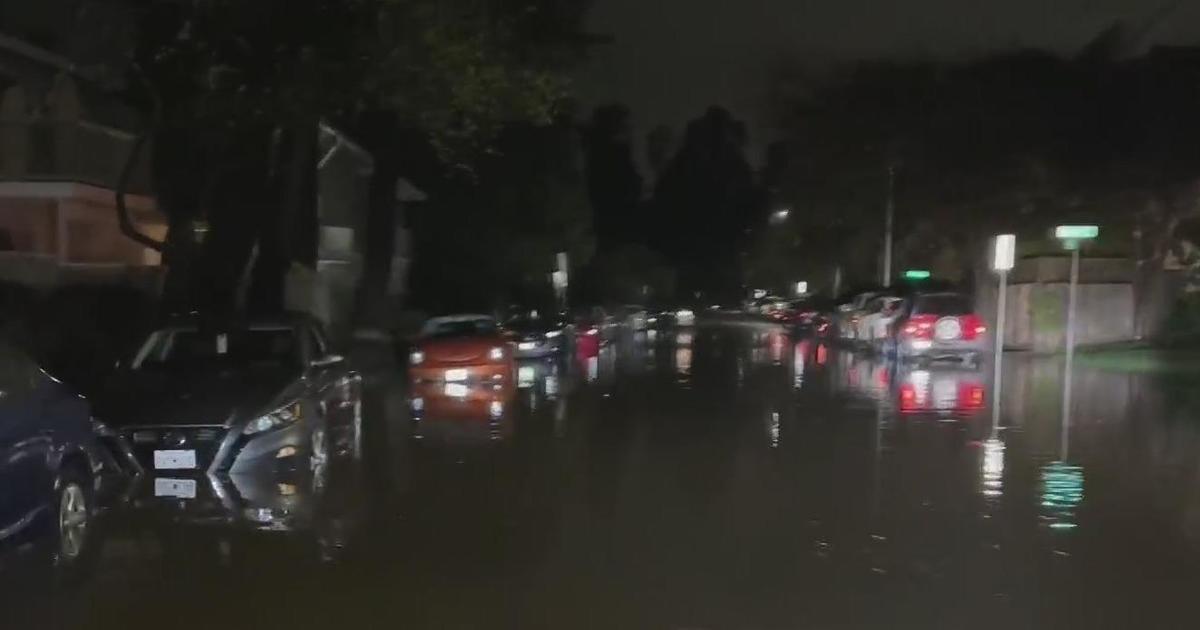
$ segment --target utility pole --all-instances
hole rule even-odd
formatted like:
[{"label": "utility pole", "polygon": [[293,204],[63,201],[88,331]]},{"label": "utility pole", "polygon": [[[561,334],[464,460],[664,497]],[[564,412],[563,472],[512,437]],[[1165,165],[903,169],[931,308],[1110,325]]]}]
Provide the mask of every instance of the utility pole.
[{"label": "utility pole", "polygon": [[895,168],[895,164],[888,164],[888,188],[885,213],[884,256],[882,275],[882,286],[890,287],[892,271],[893,230],[894,208]]}]

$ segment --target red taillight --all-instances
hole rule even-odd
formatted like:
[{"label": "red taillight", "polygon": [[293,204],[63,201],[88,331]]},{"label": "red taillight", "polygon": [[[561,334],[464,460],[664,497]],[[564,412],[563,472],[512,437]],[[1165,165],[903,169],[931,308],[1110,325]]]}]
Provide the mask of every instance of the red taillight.
[{"label": "red taillight", "polygon": [[910,383],[906,383],[900,387],[900,409],[903,411],[911,411],[916,409],[916,390],[914,385]]},{"label": "red taillight", "polygon": [[912,338],[924,339],[928,339],[932,337],[933,329],[935,324],[938,319],[936,315],[916,315],[909,320],[902,329],[902,335]]},{"label": "red taillight", "polygon": [[983,408],[985,400],[985,391],[983,386],[978,384],[965,384],[960,388],[959,397],[959,405],[961,409],[975,410]]},{"label": "red taillight", "polygon": [[982,320],[979,316],[972,314],[959,317],[960,326],[962,333],[962,337],[966,340],[973,340],[985,333],[987,329]]}]

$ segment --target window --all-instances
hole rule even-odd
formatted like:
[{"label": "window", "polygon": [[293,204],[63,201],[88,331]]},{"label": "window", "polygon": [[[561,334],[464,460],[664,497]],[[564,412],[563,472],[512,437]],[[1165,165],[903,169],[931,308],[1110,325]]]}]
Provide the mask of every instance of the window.
[{"label": "window", "polygon": [[222,368],[244,368],[258,366],[293,366],[299,364],[300,352],[296,331],[289,327],[257,328],[224,332],[204,332],[194,329],[179,329],[160,331],[151,336],[133,364],[133,369],[158,369],[172,371],[215,367]]},{"label": "window", "polygon": [[921,295],[916,301],[914,312],[920,314],[930,314],[952,316],[965,315],[974,312],[970,304],[964,296],[956,294]]}]

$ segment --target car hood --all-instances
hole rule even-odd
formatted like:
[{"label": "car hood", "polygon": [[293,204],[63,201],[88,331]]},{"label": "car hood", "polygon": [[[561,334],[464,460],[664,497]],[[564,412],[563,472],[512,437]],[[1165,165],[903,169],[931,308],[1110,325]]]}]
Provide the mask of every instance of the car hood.
[{"label": "car hood", "polygon": [[283,368],[246,369],[183,373],[131,372],[117,377],[96,402],[96,415],[111,426],[168,425],[182,426],[212,424],[223,424],[230,420],[242,420],[265,411],[274,403],[279,402],[300,386],[297,371]]}]

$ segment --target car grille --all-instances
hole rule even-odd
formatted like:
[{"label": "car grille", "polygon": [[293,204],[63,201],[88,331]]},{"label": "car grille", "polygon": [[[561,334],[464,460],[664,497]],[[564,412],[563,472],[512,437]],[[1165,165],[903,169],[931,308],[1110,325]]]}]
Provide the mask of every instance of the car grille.
[{"label": "car grille", "polygon": [[153,452],[157,450],[192,449],[196,451],[198,470],[204,470],[210,466],[228,430],[220,426],[174,427],[149,427],[133,428],[123,433],[142,466],[148,470],[153,470]]}]

